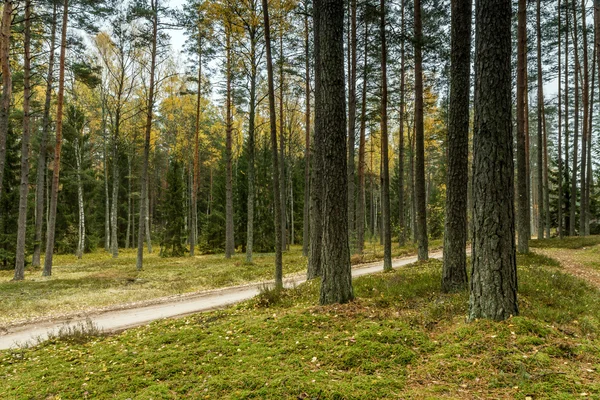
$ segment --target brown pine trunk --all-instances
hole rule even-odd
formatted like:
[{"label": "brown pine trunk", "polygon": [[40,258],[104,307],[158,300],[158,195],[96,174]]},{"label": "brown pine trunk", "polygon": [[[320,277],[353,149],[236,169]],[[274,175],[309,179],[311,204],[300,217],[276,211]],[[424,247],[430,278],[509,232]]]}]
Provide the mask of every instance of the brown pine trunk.
[{"label": "brown pine trunk", "polygon": [[305,162],[304,185],[304,197],[303,220],[303,256],[308,258],[310,243],[310,162],[311,158],[310,149],[310,127],[311,123],[310,110],[310,78],[309,31],[308,10],[305,10],[304,22],[305,68]]},{"label": "brown pine trunk", "polygon": [[569,210],[570,205],[569,198],[570,194],[569,187],[569,95],[569,55],[569,20],[568,3],[566,3],[565,10],[566,25],[565,34],[565,67],[564,71],[565,83],[564,87],[565,95],[565,115],[564,148],[564,156],[565,160],[564,177],[564,185],[566,188],[563,199],[560,200],[564,202],[564,210],[565,218],[563,230],[568,232],[569,225],[568,221],[570,217]]},{"label": "brown pine trunk", "polygon": [[137,270],[141,270],[143,266],[144,232],[149,230],[147,214],[149,213],[148,188],[148,175],[149,161],[150,143],[152,126],[155,89],[155,75],[157,51],[158,29],[158,0],[151,0],[151,5],[154,12],[152,19],[152,36],[149,85],[149,92],[147,102],[143,159],[140,184],[141,188],[139,221],[136,266]]},{"label": "brown pine trunk", "polygon": [[29,185],[29,179],[30,125],[30,107],[31,85],[30,77],[31,73],[31,66],[30,68],[31,56],[30,48],[31,42],[31,0],[25,0],[24,41],[23,80],[24,89],[23,94],[23,119],[22,124],[23,130],[21,142],[21,170],[19,208],[16,259],[14,280],[24,280],[25,252],[26,233]]},{"label": "brown pine trunk", "polygon": [[446,213],[444,239],[444,252],[442,282],[442,291],[447,292],[465,290],[467,286],[466,255],[467,227],[467,199],[468,175],[469,118],[470,64],[472,0],[452,0],[451,72],[448,144],[448,172],[446,199]]},{"label": "brown pine trunk", "polygon": [[280,184],[279,179],[277,135],[276,113],[275,106],[275,95],[273,71],[269,17],[268,0],[262,0],[264,20],[264,28],[268,82],[269,115],[270,119],[270,133],[273,168],[273,195],[275,235],[275,288],[283,288],[282,251],[281,222]]},{"label": "brown pine trunk", "polygon": [[577,196],[577,182],[578,160],[579,124],[579,81],[580,63],[578,49],[578,33],[577,26],[576,5],[575,0],[572,1],[573,14],[573,41],[574,59],[575,63],[574,70],[574,123],[573,148],[571,186],[569,232],[572,237],[576,234],[576,218]]},{"label": "brown pine trunk", "polygon": [[537,0],[536,16],[537,50],[537,187],[538,205],[537,209],[538,213],[538,239],[543,239],[545,231],[545,221],[544,212],[545,208],[544,189],[545,178],[544,169],[544,155],[545,151],[544,142],[544,104],[542,68],[541,21],[541,0]]},{"label": "brown pine trunk", "polygon": [[388,99],[387,66],[386,27],[386,5],[385,0],[380,0],[380,11],[381,15],[380,22],[381,48],[381,83],[382,87],[381,106],[381,136],[382,158],[381,194],[382,198],[382,235],[384,250],[384,271],[392,271],[391,250],[391,225],[389,179],[388,133],[387,108]]},{"label": "brown pine trunk", "polygon": [[561,16],[562,12],[561,7],[561,0],[558,0],[558,27],[557,31],[558,41],[558,145],[557,143],[558,151],[558,171],[557,182],[558,186],[557,207],[557,229],[559,238],[562,239],[563,235],[563,186],[562,180],[563,176],[562,147],[562,101],[561,86],[562,70],[561,49],[562,45],[561,40],[561,32],[562,28],[561,21]]},{"label": "brown pine trunk", "polygon": [[586,196],[586,184],[587,164],[588,160],[587,155],[588,135],[590,134],[588,122],[589,116],[589,87],[588,55],[587,24],[586,1],[582,0],[581,4],[582,18],[583,56],[583,86],[582,91],[583,113],[581,167],[580,192],[581,200],[580,206],[579,235],[585,235],[587,204],[588,200]]},{"label": "brown pine trunk", "polygon": [[322,179],[323,183],[323,235],[322,266],[323,276],[320,292],[320,304],[344,303],[350,301],[354,298],[352,286],[348,233],[347,144],[344,69],[343,35],[344,25],[344,0],[315,0],[314,5],[315,33],[318,38],[315,44],[316,56],[315,62],[316,96],[317,129],[318,135],[322,135],[323,167]]},{"label": "brown pine trunk", "polygon": [[46,80],[46,87],[42,126],[39,151],[37,163],[35,209],[35,229],[34,244],[32,260],[32,266],[36,267],[40,266],[42,235],[44,216],[45,185],[46,163],[48,134],[50,129],[50,114],[52,89],[54,78],[54,55],[56,36],[57,14],[57,6],[55,2],[53,9],[50,38],[50,50],[48,62],[48,70]]},{"label": "brown pine trunk", "polygon": [[6,141],[8,133],[10,112],[10,106],[12,95],[12,73],[10,65],[11,24],[12,24],[13,1],[5,0],[2,14],[2,18],[0,28],[0,61],[2,76],[2,95],[0,98],[0,198],[2,198],[3,190],[3,181],[6,157]]},{"label": "brown pine trunk", "polygon": [[527,156],[526,145],[526,98],[527,94],[526,85],[526,18],[526,0],[519,0],[518,5],[518,14],[517,87],[517,103],[516,107],[517,119],[517,205],[518,251],[521,253],[528,253],[529,229],[530,220],[529,211],[529,202],[528,181],[527,166],[529,161]]},{"label": "brown pine trunk", "polygon": [[54,161],[51,195],[50,197],[49,216],[47,227],[47,238],[43,276],[51,276],[55,236],[56,215],[58,196],[59,183],[60,163],[62,141],[63,119],[64,93],[65,70],[66,48],[68,13],[68,8],[69,4],[68,0],[64,0],[62,22],[61,45],[61,50],[59,64],[59,83],[57,99],[57,112],[55,132],[56,139]]},{"label": "brown pine trunk", "polygon": [[517,275],[515,247],[513,146],[511,108],[511,2],[507,0],[478,0],[476,4],[476,22],[477,30],[475,68],[476,83],[475,88],[473,186],[473,237],[471,285],[469,305],[469,320],[483,318],[502,320],[518,314],[517,295]]}]

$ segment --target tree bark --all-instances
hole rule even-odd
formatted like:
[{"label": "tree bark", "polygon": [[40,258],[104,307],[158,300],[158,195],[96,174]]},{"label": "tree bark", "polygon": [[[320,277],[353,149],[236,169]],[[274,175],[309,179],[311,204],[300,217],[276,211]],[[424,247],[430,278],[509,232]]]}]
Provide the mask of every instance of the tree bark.
[{"label": "tree bark", "polygon": [[415,72],[415,143],[416,147],[415,162],[415,191],[418,257],[419,261],[428,260],[427,206],[426,201],[424,147],[423,103],[423,79],[422,56],[423,36],[422,32],[421,7],[421,0],[415,0],[414,5],[414,32],[415,42],[414,46]]},{"label": "tree bark", "polygon": [[586,196],[586,183],[587,165],[588,161],[587,154],[588,135],[592,132],[588,131],[589,107],[589,87],[588,53],[587,26],[586,0],[581,0],[582,24],[583,50],[583,86],[582,91],[583,113],[582,140],[581,165],[580,194],[581,198],[580,207],[579,235],[584,236],[586,224],[586,212],[588,200]]},{"label": "tree bark", "polygon": [[363,53],[364,57],[361,108],[360,128],[359,139],[358,182],[358,193],[356,219],[356,243],[355,248],[357,254],[362,254],[364,250],[365,233],[366,205],[365,171],[366,139],[366,110],[367,88],[368,45],[368,21],[365,19],[364,44],[364,49]]},{"label": "tree bark", "polygon": [[111,238],[110,249],[113,258],[117,258],[119,253],[118,242],[118,199],[120,178],[118,160],[119,157],[118,152],[118,142],[120,118],[116,117],[116,131],[112,139],[112,181],[113,179],[112,188],[111,221]]},{"label": "tree bark", "polygon": [[69,0],[64,0],[62,21],[61,44],[61,50],[59,64],[59,83],[57,99],[56,135],[56,140],[51,194],[49,210],[49,218],[47,226],[47,237],[43,276],[51,276],[55,236],[56,215],[59,185],[60,163],[62,141],[63,119],[64,93],[65,69],[68,12]]},{"label": "tree bark", "polygon": [[527,166],[529,161],[527,155],[526,145],[527,135],[525,126],[526,122],[526,97],[527,93],[526,78],[526,47],[527,43],[526,30],[526,0],[519,0],[518,5],[518,32],[517,55],[517,103],[516,107],[517,119],[517,205],[518,251],[521,253],[529,253],[529,227],[530,223],[528,181]]},{"label": "tree bark", "polygon": [[570,208],[569,235],[574,236],[576,233],[576,219],[577,197],[577,182],[578,160],[579,128],[579,79],[580,63],[578,49],[578,33],[577,26],[576,5],[575,0],[572,1],[573,21],[573,43],[574,59],[575,63],[574,68],[574,122],[573,145],[573,156],[572,158]]},{"label": "tree bark", "polygon": [[82,171],[82,150],[79,142],[80,138],[78,136],[75,140],[76,164],[77,182],[78,204],[78,243],[76,253],[78,259],[82,258],[85,248],[85,214],[84,205],[83,186],[81,177]]},{"label": "tree bark", "polygon": [[257,66],[256,55],[256,44],[255,31],[250,32],[250,51],[251,63],[249,116],[248,139],[248,178],[247,217],[247,230],[246,253],[246,261],[252,264],[254,236],[254,211],[255,195],[254,190],[255,169],[254,165],[255,159],[255,125],[256,103]]},{"label": "tree bark", "polygon": [[34,244],[32,260],[32,266],[37,267],[41,265],[40,261],[41,255],[42,233],[44,220],[45,178],[47,167],[46,163],[48,135],[50,128],[50,114],[52,90],[54,74],[54,54],[56,37],[57,15],[57,6],[55,2],[53,9],[50,38],[50,50],[48,62],[48,70],[46,80],[45,102],[44,107],[39,151],[37,163],[36,184],[35,211],[35,223]]},{"label": "tree bark", "polygon": [[385,0],[380,0],[380,23],[381,57],[381,83],[382,87],[381,106],[381,136],[382,158],[382,169],[381,182],[382,188],[381,192],[382,198],[382,219],[383,235],[384,257],[384,271],[392,271],[391,250],[391,223],[389,183],[388,129],[387,110],[388,105],[387,60],[386,33],[386,5]]},{"label": "tree bark", "polygon": [[467,289],[466,253],[467,231],[467,192],[469,173],[468,169],[469,123],[470,64],[472,0],[453,0],[452,4],[450,93],[449,124],[447,145],[448,159],[447,168],[446,213],[444,239],[444,253],[442,279],[442,291],[447,292],[459,291]]},{"label": "tree bark", "polygon": [[[280,179],[279,183],[280,187],[281,215],[281,228],[282,250],[286,251],[288,247],[287,232],[287,206],[286,179],[286,168],[285,145],[284,110],[284,89],[285,81],[284,77],[283,30],[280,28],[279,35],[280,52],[279,73],[279,150],[280,158],[279,167]],[[284,19],[282,16],[280,23],[284,23]]]},{"label": "tree bark", "polygon": [[315,33],[318,38],[315,57],[316,99],[317,129],[322,136],[323,168],[321,177],[323,181],[323,235],[322,264],[323,276],[320,291],[320,304],[344,303],[354,299],[352,284],[348,235],[348,207],[346,119],[344,69],[343,32],[344,28],[344,0],[316,0],[314,4],[315,10]]},{"label": "tree bark", "polygon": [[544,197],[545,192],[544,188],[545,184],[544,163],[544,155],[545,151],[544,142],[544,97],[543,90],[542,61],[541,12],[541,0],[537,0],[536,16],[537,56],[537,169],[538,217],[538,239],[544,239],[545,225],[544,207],[545,201]]},{"label": "tree bark", "polygon": [[143,269],[144,232],[149,232],[148,215],[148,174],[150,146],[155,90],[155,75],[157,51],[158,31],[158,0],[151,0],[151,5],[153,13],[152,18],[152,36],[149,84],[149,90],[146,108],[145,137],[140,185],[141,189],[140,194],[140,208],[137,250],[136,267],[138,271]]},{"label": "tree bark", "polygon": [[476,34],[474,145],[473,178],[473,239],[471,284],[469,306],[469,320],[484,318],[495,320],[503,320],[518,314],[516,256],[515,252],[513,147],[511,112],[511,2],[507,0],[476,0]]},{"label": "tree bark", "polygon": [[13,1],[5,0],[2,14],[2,18],[0,28],[0,61],[2,76],[2,94],[0,98],[0,198],[2,198],[3,190],[3,181],[6,158],[6,143],[9,127],[10,107],[12,95],[12,73],[10,63],[10,57],[11,31],[13,7]]},{"label": "tree bark", "polygon": [[557,204],[557,225],[558,235],[561,240],[563,237],[563,187],[562,180],[563,176],[562,143],[562,96],[561,92],[562,64],[561,55],[562,57],[561,49],[562,45],[561,32],[562,32],[561,17],[562,12],[561,7],[561,0],[558,0],[558,27],[557,31],[558,41],[558,141],[557,145],[558,155],[558,170],[557,183],[558,187]]},{"label": "tree bark", "polygon": [[404,139],[405,109],[405,90],[406,84],[405,45],[405,0],[401,0],[401,46],[400,61],[401,65],[400,88],[399,140],[398,155],[398,193],[399,215],[399,225],[398,238],[399,246],[404,247],[406,240],[405,206],[404,161]]},{"label": "tree bark", "polygon": [[21,168],[18,225],[15,270],[14,280],[24,280],[25,252],[29,186],[29,170],[30,136],[31,131],[30,126],[31,68],[31,53],[30,49],[31,45],[31,0],[25,0],[24,42],[23,77],[23,112],[21,148]]},{"label": "tree bark", "polygon": [[565,38],[565,67],[564,71],[565,81],[564,89],[565,93],[565,115],[564,150],[565,165],[564,172],[564,187],[567,187],[564,191],[565,195],[561,201],[564,201],[564,211],[565,217],[564,230],[568,229],[569,225],[567,222],[570,217],[569,210],[570,205],[569,198],[570,194],[569,187],[569,95],[569,36],[569,20],[568,3],[565,3],[565,17],[566,21]]},{"label": "tree bark", "polygon": [[350,30],[349,34],[350,38],[348,46],[349,46],[350,64],[349,78],[348,113],[348,164],[347,168],[348,172],[348,201],[349,207],[348,212],[350,239],[354,239],[356,224],[355,217],[355,209],[356,205],[355,198],[355,150],[356,134],[355,130],[356,120],[356,102],[357,56],[357,0],[350,0]]},{"label": "tree bark", "polygon": [[[310,76],[309,31],[308,10],[305,10],[304,22],[305,68],[305,162],[304,185],[304,197],[303,220],[303,256],[308,258],[310,247],[310,165],[311,157],[310,146],[311,118],[310,114],[311,110],[310,101]],[[304,7],[309,7],[307,2]]]}]

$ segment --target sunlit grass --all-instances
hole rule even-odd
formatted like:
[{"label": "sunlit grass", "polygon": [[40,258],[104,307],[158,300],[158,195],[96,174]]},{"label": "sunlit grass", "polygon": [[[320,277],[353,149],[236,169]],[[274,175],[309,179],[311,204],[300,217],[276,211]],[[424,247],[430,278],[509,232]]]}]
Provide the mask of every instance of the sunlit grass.
[{"label": "sunlit grass", "polygon": [[[202,255],[193,257],[163,258],[156,253],[144,255],[144,269],[138,272],[135,267],[136,249],[121,249],[116,259],[102,250],[87,254],[80,261],[73,255],[58,255],[54,257],[53,275],[49,278],[42,277],[40,270],[27,268],[25,281],[12,283],[13,271],[0,271],[0,326],[22,322],[37,318],[49,318],[62,315],[85,312],[93,309],[146,301],[162,297],[273,279],[274,254],[254,254],[253,264],[247,264],[245,254],[237,253],[230,259],[225,259],[224,254]],[[290,250],[284,253],[283,262],[284,275],[303,273],[306,269],[306,261],[300,246],[292,246]],[[375,261],[383,257],[383,250],[378,241],[366,242],[364,255],[351,258],[354,264]],[[394,257],[415,253],[416,248],[414,244],[401,248],[394,242],[393,249]],[[435,248],[436,242],[431,247]]]}]

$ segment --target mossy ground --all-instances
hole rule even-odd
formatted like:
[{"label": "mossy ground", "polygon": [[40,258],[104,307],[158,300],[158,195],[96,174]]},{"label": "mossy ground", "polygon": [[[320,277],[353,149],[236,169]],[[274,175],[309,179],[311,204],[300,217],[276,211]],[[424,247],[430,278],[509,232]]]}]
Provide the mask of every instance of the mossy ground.
[{"label": "mossy ground", "polygon": [[[121,249],[117,259],[102,250],[87,254],[79,261],[74,255],[58,255],[54,257],[53,275],[49,278],[42,277],[39,269],[26,268],[26,281],[12,282],[13,271],[0,269],[0,326],[24,322],[37,318],[45,319],[85,312],[100,308],[152,300],[162,297],[273,279],[274,254],[254,254],[253,264],[247,264],[245,254],[237,253],[230,259],[225,259],[223,254],[205,255],[171,258],[160,257],[156,252],[144,255],[144,269],[138,272],[135,267],[136,251],[131,249]],[[283,268],[286,275],[305,272],[306,261],[299,246],[292,246],[290,250],[284,253]],[[355,264],[380,260],[383,256],[383,250],[378,241],[371,241],[366,244],[364,255],[352,257]],[[414,243],[404,247],[393,244],[393,256],[397,257],[416,253]],[[432,243],[432,248],[440,247],[441,241]]]},{"label": "mossy ground", "polygon": [[414,265],[397,271],[358,278],[353,282],[357,300],[349,304],[323,307],[318,306],[318,282],[311,282],[280,293],[267,291],[254,299],[226,310],[200,314],[177,320],[163,321],[115,335],[55,339],[32,349],[0,352],[0,392],[5,399],[83,399],[87,398],[150,399],[176,398],[239,399],[246,398],[293,399],[456,398],[508,398],[562,399],[600,396],[600,293],[581,280],[564,274],[557,262],[547,257],[532,254],[519,258],[519,298],[521,315],[500,323],[485,321],[465,322],[468,298],[466,293],[444,295],[439,292],[441,263],[437,261]]}]

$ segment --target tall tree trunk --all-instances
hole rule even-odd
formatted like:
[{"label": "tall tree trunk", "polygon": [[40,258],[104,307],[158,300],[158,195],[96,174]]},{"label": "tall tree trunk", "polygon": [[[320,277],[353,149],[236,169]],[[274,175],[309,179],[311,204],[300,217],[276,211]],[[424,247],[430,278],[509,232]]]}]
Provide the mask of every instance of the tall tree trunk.
[{"label": "tall tree trunk", "polygon": [[106,129],[105,101],[103,98],[102,113],[103,144],[103,166],[104,182],[105,204],[105,225],[104,223],[105,231],[105,235],[104,248],[106,252],[110,252],[110,203],[108,169],[108,141]]},{"label": "tall tree trunk", "polygon": [[569,210],[570,204],[569,199],[570,195],[569,184],[569,95],[568,97],[569,91],[569,18],[568,3],[565,3],[565,16],[566,20],[565,39],[565,67],[564,71],[565,81],[564,89],[565,93],[565,115],[564,150],[565,163],[564,174],[564,181],[565,191],[564,189],[565,197],[560,201],[564,201],[564,212],[565,216],[564,231],[569,228],[568,220],[570,217]]},{"label": "tall tree trunk", "polygon": [[475,68],[475,96],[473,186],[473,217],[474,221],[469,319],[487,318],[495,320],[503,320],[518,314],[517,295],[517,276],[515,246],[513,143],[511,113],[511,2],[507,0],[476,0],[476,24],[477,30]]},{"label": "tall tree trunk", "polygon": [[561,49],[562,45],[561,32],[562,32],[561,17],[562,12],[561,7],[561,0],[558,0],[558,27],[557,31],[558,41],[558,145],[558,174],[557,181],[558,189],[557,202],[557,225],[558,235],[561,240],[563,237],[563,190],[562,177],[563,172],[562,149],[562,99],[561,86],[562,70]]},{"label": "tall tree trunk", "polygon": [[[153,251],[152,247],[151,236],[151,229],[150,218],[151,214],[150,203],[149,199],[150,195],[149,190],[146,190],[146,194],[145,201],[146,206],[145,221],[146,221],[145,226],[145,233],[148,251],[151,255]],[[148,181],[147,183],[147,188],[148,186]]]},{"label": "tall tree trunk", "polygon": [[465,290],[467,286],[466,257],[467,225],[467,191],[469,176],[468,172],[469,120],[470,65],[472,0],[453,0],[452,3],[450,100],[448,140],[448,161],[446,201],[446,213],[444,239],[444,252],[442,282],[442,291],[447,292]]},{"label": "tall tree trunk", "polygon": [[59,64],[59,83],[57,99],[57,112],[55,134],[56,138],[52,184],[49,212],[49,218],[47,226],[47,237],[43,276],[51,276],[55,236],[56,214],[58,198],[60,163],[62,141],[63,119],[64,92],[65,70],[66,46],[68,14],[69,0],[64,0],[62,21],[61,44],[61,48]]},{"label": "tall tree trunk", "polygon": [[136,265],[137,270],[141,270],[143,266],[144,232],[149,231],[148,220],[147,216],[148,212],[148,174],[151,132],[152,128],[153,113],[155,90],[155,75],[157,51],[158,31],[158,0],[151,0],[151,5],[153,13],[152,20],[152,36],[149,84],[149,91],[147,100],[146,111],[145,134],[142,167],[140,184],[141,188],[140,193],[140,208]]},{"label": "tall tree trunk", "polygon": [[576,5],[575,0],[572,1],[573,21],[573,34],[574,68],[574,122],[573,147],[571,186],[569,232],[572,237],[576,234],[576,218],[577,196],[577,182],[578,160],[579,124],[579,81],[580,63],[578,49],[578,33],[577,26]]},{"label": "tall tree trunk", "polygon": [[[305,162],[304,185],[304,197],[303,220],[303,256],[308,258],[310,243],[310,159],[311,161],[310,146],[311,119],[310,112],[311,108],[310,103],[310,77],[309,30],[308,11],[305,10],[304,22],[305,68]],[[307,2],[304,7],[309,7]]]},{"label": "tall tree trunk", "polygon": [[382,87],[381,98],[381,136],[382,158],[381,192],[382,198],[382,219],[384,255],[384,271],[392,271],[391,250],[391,226],[389,180],[388,134],[387,107],[388,100],[387,65],[386,28],[386,8],[385,0],[380,0],[380,29],[381,51],[381,83]]},{"label": "tall tree trunk", "polygon": [[31,62],[31,0],[25,0],[24,43],[23,78],[23,117],[22,126],[23,130],[21,142],[21,169],[20,186],[19,205],[18,226],[15,269],[14,280],[24,280],[25,250],[27,219],[29,184],[29,178],[30,128],[30,107],[31,85],[30,77],[31,73],[30,60]]},{"label": "tall tree trunk", "polygon": [[246,253],[246,262],[252,263],[254,236],[254,211],[255,195],[254,190],[255,169],[254,165],[255,159],[255,124],[256,102],[257,63],[256,58],[256,40],[254,36],[250,36],[251,55],[250,53],[251,61],[250,94],[249,115],[248,140],[248,172],[247,177],[248,181],[247,214],[247,230]]},{"label": "tall tree trunk", "polygon": [[527,90],[526,83],[526,75],[527,73],[525,64],[526,60],[526,0],[519,0],[518,5],[518,45],[517,55],[518,59],[517,64],[517,130],[517,205],[518,251],[521,253],[528,253],[529,229],[530,220],[529,215],[529,206],[528,177],[527,170],[528,160],[526,148],[526,135],[525,122],[526,124],[525,103]]},{"label": "tall tree trunk", "polygon": [[133,243],[133,238],[130,242],[131,235],[132,215],[133,211],[132,206],[132,156],[129,154],[127,158],[128,162],[128,174],[127,178],[128,182],[127,209],[127,226],[126,235],[125,248],[130,248],[130,243]]},{"label": "tall tree trunk", "polygon": [[320,304],[343,303],[353,300],[353,295],[348,236],[348,209],[346,117],[345,96],[343,38],[344,20],[344,0],[315,0],[315,33],[318,37],[315,48],[316,57],[315,61],[316,97],[316,129],[322,137],[323,165],[322,179],[324,188],[323,207],[323,242],[322,257],[323,277],[320,292]]},{"label": "tall tree trunk", "polygon": [[273,194],[275,234],[275,271],[274,275],[276,288],[283,288],[282,251],[281,222],[281,209],[279,179],[277,136],[277,129],[275,103],[275,95],[273,71],[269,15],[268,0],[262,0],[264,23],[264,29],[266,52],[266,59],[268,79],[268,95],[269,103],[270,133],[273,169]]},{"label": "tall tree trunk", "polygon": [[[279,179],[280,189],[281,213],[281,226],[282,248],[284,251],[288,249],[287,236],[287,211],[286,174],[285,141],[284,114],[284,88],[285,82],[284,77],[283,30],[280,28],[279,37],[280,52],[279,73],[279,154],[280,160],[279,165],[280,181]],[[283,24],[283,16],[281,21]]]},{"label": "tall tree trunk", "polygon": [[544,212],[545,208],[544,191],[544,155],[545,151],[544,142],[544,105],[543,84],[542,69],[541,18],[541,0],[537,0],[536,17],[537,55],[537,176],[538,214],[538,239],[544,239],[545,221]]},{"label": "tall tree trunk", "polygon": [[77,182],[78,204],[78,243],[76,253],[78,259],[82,258],[85,248],[85,215],[84,206],[83,187],[81,175],[82,173],[82,151],[81,146],[79,143],[79,138],[75,138],[75,142],[76,164]]},{"label": "tall tree trunk", "polygon": [[353,239],[355,235],[355,229],[356,225],[355,216],[355,150],[356,134],[355,130],[356,122],[356,107],[357,103],[356,94],[357,64],[357,0],[350,0],[350,30],[349,34],[350,38],[348,46],[350,68],[348,85],[349,89],[348,104],[348,200],[349,208],[348,213],[350,238]]},{"label": "tall tree trunk", "polygon": [[583,52],[583,86],[582,91],[583,113],[582,140],[581,165],[581,171],[580,194],[581,198],[580,209],[580,214],[579,235],[585,235],[587,201],[586,193],[587,157],[587,152],[588,136],[592,131],[588,131],[589,107],[589,87],[588,52],[587,25],[586,0],[581,0],[582,22]]},{"label": "tall tree trunk", "polygon": [[10,65],[10,45],[12,41],[11,36],[11,31],[13,7],[13,1],[5,0],[2,14],[2,18],[0,28],[0,61],[2,76],[2,95],[0,98],[0,198],[2,198],[3,190],[3,181],[6,157],[6,141],[9,127],[10,107],[12,95],[12,73]]},{"label": "tall tree trunk", "polygon": [[120,122],[118,117],[117,119],[116,126],[117,131],[113,137],[112,142],[112,181],[113,179],[112,188],[111,220],[111,253],[113,258],[117,258],[119,253],[118,244],[118,198],[120,182],[118,159],[119,159],[118,150],[118,131]]},{"label": "tall tree trunk", "polygon": [[414,5],[414,31],[415,43],[414,47],[415,71],[415,143],[416,147],[415,162],[415,193],[417,228],[418,254],[418,260],[428,260],[427,206],[426,201],[424,147],[423,103],[423,79],[422,56],[423,36],[422,32],[421,5],[421,0],[415,0]]},{"label": "tall tree trunk", "polygon": [[398,241],[400,247],[404,246],[406,241],[405,224],[405,210],[404,165],[404,135],[405,113],[405,82],[406,78],[405,55],[405,0],[401,0],[401,48],[400,61],[401,65],[400,88],[399,140],[398,153],[398,194],[399,216],[399,222]]},{"label": "tall tree trunk", "polygon": [[231,23],[227,21],[226,33],[226,86],[226,149],[225,153],[226,163],[226,231],[225,258],[231,258],[235,251],[234,231],[233,210],[233,189],[232,166],[232,137],[233,133],[232,118],[232,95],[231,91],[232,71],[231,31]]},{"label": "tall tree trunk", "polygon": [[588,132],[587,157],[588,161],[587,165],[586,182],[585,188],[586,192],[586,207],[585,211],[586,215],[585,232],[586,237],[590,235],[590,221],[591,217],[590,206],[590,198],[591,188],[593,180],[592,175],[592,143],[593,121],[594,100],[595,88],[596,53],[597,48],[595,43],[592,59],[592,66],[591,71],[592,75],[591,82],[591,90],[588,120]]},{"label": "tall tree trunk", "polygon": [[198,77],[196,105],[194,144],[193,169],[192,196],[191,195],[192,208],[190,230],[190,256],[195,257],[195,247],[198,240],[197,236],[198,222],[197,202],[199,186],[199,146],[200,124],[202,92],[202,37],[199,33],[198,38]]},{"label": "tall tree trunk", "polygon": [[355,248],[357,254],[362,254],[364,249],[365,234],[366,204],[365,173],[366,133],[366,109],[367,87],[368,46],[368,21],[365,20],[364,43],[364,49],[363,53],[364,57],[361,108],[360,128],[359,139],[358,180],[358,193],[356,219],[356,243]]},{"label": "tall tree trunk", "polygon": [[32,260],[32,266],[36,267],[40,266],[43,223],[44,223],[45,178],[47,169],[47,147],[48,135],[51,123],[50,118],[52,89],[54,78],[54,54],[56,37],[57,15],[57,5],[55,2],[53,9],[50,38],[50,49],[46,82],[45,98],[39,151],[37,163],[36,182],[35,213],[35,223],[34,244]]}]

